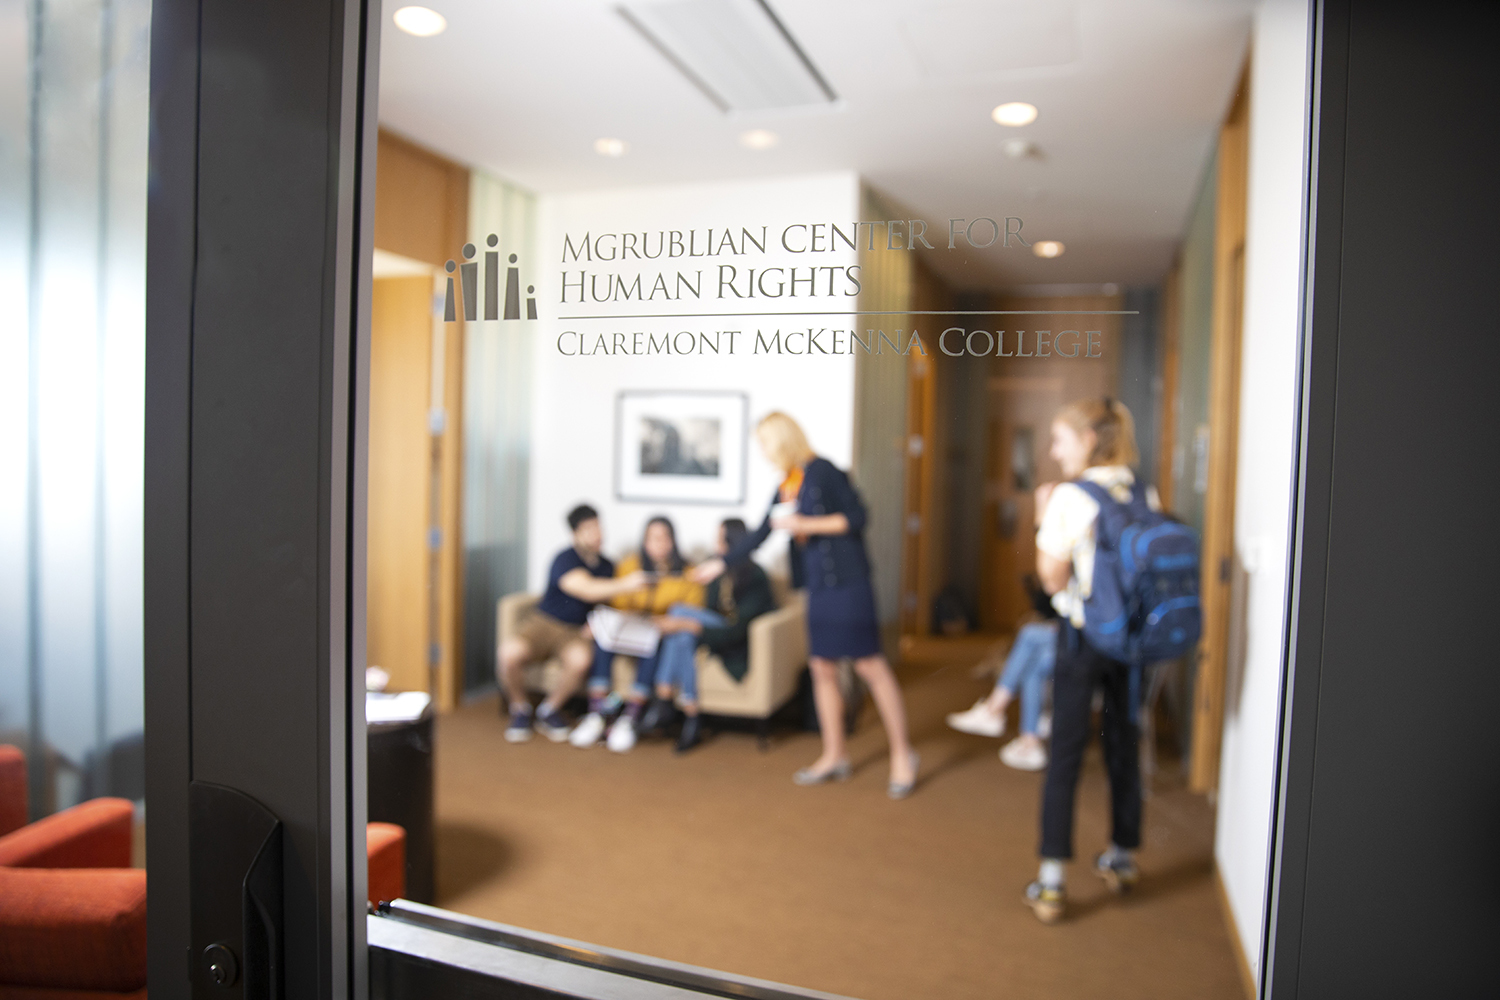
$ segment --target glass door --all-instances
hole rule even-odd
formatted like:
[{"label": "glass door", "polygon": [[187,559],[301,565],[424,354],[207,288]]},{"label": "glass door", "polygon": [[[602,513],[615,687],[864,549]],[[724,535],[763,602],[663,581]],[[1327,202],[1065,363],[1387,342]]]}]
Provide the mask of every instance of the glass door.
[{"label": "glass door", "polygon": [[[1242,995],[1258,976],[1276,766],[1291,519],[1310,39],[1306,5],[785,3],[732,0],[537,5],[453,2],[383,11],[370,365],[368,664],[376,712],[407,699],[422,782],[372,748],[398,739],[395,720],[371,728],[370,816],[423,831],[407,866],[412,901],[391,903],[384,919],[661,959],[847,996],[1151,994]],[[1180,540],[1156,578],[1099,576],[1098,545],[1119,547],[1125,528]],[[1098,589],[1142,609],[1112,647],[1100,631]],[[377,944],[399,933],[374,920]]]},{"label": "glass door", "polygon": [[[1184,996],[1470,993],[1483,898],[1400,858],[1479,851],[1470,789],[1490,782],[1483,541],[1488,494],[1466,482],[1493,354],[1479,297],[1496,265],[1488,226],[1493,13],[1455,8],[1442,22],[1329,0],[941,3],[760,0],[230,4],[38,1],[0,5],[0,465],[0,991],[241,998],[466,994],[613,996]],[[54,944],[58,926],[114,951]]]}]

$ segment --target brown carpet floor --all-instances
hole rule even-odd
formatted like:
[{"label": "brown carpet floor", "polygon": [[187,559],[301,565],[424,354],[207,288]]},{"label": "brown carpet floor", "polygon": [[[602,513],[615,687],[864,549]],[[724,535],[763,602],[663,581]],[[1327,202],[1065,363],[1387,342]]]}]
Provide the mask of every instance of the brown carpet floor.
[{"label": "brown carpet floor", "polygon": [[1096,743],[1080,787],[1076,861],[1070,869],[1070,917],[1062,926],[1041,926],[1020,898],[1034,871],[1040,775],[1011,771],[996,758],[999,741],[956,734],[943,725],[943,713],[966,707],[989,686],[970,672],[975,656],[935,657],[901,667],[915,741],[923,757],[922,784],[906,802],[888,801],[883,736],[873,706],[867,706],[850,750],[858,772],[847,785],[795,788],[789,775],[817,755],[817,735],[782,728],[764,753],[749,732],[726,732],[682,758],[665,741],[645,742],[627,756],[549,743],[506,744],[493,698],[440,718],[437,739],[438,904],[461,912],[613,947],[870,1000],[925,998],[1241,998],[1244,994],[1213,881],[1211,807],[1164,773],[1147,805],[1142,885],[1130,898],[1110,896],[1083,863],[1107,842],[1107,791]]}]

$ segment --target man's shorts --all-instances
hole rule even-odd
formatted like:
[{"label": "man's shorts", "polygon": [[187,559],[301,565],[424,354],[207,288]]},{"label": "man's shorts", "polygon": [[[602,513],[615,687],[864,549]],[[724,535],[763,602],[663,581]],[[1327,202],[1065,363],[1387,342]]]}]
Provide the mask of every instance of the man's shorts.
[{"label": "man's shorts", "polygon": [[544,662],[559,654],[563,648],[571,643],[584,640],[584,626],[567,624],[539,610],[532,610],[522,620],[517,630],[517,637],[526,641],[531,659]]}]

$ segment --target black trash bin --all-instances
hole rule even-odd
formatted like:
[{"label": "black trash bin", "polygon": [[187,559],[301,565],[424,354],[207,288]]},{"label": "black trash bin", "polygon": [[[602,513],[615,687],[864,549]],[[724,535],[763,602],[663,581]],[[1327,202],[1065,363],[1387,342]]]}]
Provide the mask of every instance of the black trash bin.
[{"label": "black trash bin", "polygon": [[433,903],[435,886],[433,732],[433,714],[430,706],[414,721],[369,723],[367,728],[368,820],[398,824],[406,830],[406,898],[423,903]]}]

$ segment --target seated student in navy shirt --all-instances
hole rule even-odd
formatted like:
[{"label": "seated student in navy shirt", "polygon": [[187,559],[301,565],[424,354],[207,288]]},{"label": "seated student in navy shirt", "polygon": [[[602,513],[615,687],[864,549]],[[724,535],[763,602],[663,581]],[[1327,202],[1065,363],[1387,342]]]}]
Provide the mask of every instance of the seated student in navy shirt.
[{"label": "seated student in navy shirt", "polygon": [[498,675],[509,705],[509,724],[504,734],[508,742],[523,742],[532,738],[533,714],[524,685],[523,670],[526,664],[558,656],[564,669],[561,680],[536,711],[535,728],[556,743],[568,738],[569,726],[559,710],[584,681],[594,658],[594,645],[587,626],[587,615],[596,604],[645,587],[650,582],[646,573],[638,572],[615,579],[615,565],[601,553],[602,531],[596,509],[586,504],[574,508],[566,517],[573,534],[573,544],[555,557],[549,571],[547,588],[542,599],[520,625],[516,634],[503,641],[498,650]]}]

